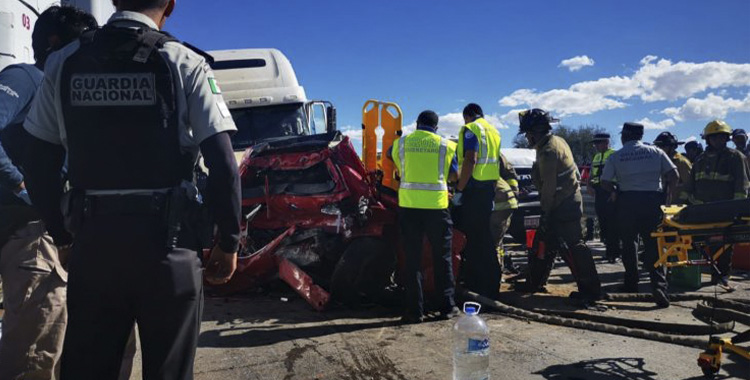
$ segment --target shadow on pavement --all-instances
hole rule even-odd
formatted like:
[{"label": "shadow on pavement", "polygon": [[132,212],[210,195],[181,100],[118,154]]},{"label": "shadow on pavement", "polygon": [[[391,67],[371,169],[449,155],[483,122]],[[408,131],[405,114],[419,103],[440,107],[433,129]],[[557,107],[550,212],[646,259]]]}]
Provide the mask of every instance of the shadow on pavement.
[{"label": "shadow on pavement", "polygon": [[202,332],[199,337],[198,347],[229,348],[241,348],[265,346],[287,341],[302,339],[309,339],[324,336],[378,328],[399,326],[397,321],[380,322],[327,325],[321,325],[308,327],[286,328],[260,328],[256,327],[215,330]]},{"label": "shadow on pavement", "polygon": [[542,376],[546,379],[565,380],[598,380],[621,379],[646,380],[652,380],[659,374],[644,369],[645,360],[641,358],[613,358],[611,359],[602,359],[585,361],[564,365],[556,365],[548,367],[542,371],[535,373]]}]

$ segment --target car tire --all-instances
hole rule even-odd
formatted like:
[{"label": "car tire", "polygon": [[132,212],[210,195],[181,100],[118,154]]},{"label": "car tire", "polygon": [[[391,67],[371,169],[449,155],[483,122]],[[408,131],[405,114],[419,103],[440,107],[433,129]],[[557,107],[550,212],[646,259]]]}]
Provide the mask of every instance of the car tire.
[{"label": "car tire", "polygon": [[353,240],[347,247],[336,265],[331,278],[331,291],[332,297],[342,303],[354,306],[359,304],[363,297],[374,299],[378,297],[390,283],[395,266],[395,257],[385,242],[376,238],[364,237]]}]

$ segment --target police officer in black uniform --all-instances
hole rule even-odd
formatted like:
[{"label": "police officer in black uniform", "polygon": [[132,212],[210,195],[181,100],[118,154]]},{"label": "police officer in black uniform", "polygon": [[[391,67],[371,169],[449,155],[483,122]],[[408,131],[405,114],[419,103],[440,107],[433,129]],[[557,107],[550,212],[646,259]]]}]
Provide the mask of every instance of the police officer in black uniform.
[{"label": "police officer in black uniform", "polygon": [[[184,221],[200,199],[193,182],[193,170],[200,149],[210,173],[205,197],[214,212],[218,233],[218,244],[213,248],[205,273],[210,284],[228,282],[236,267],[240,214],[239,177],[229,135],[236,129],[204,56],[187,48],[169,35],[159,31],[174,8],[176,0],[114,0],[117,11],[104,28],[84,34],[80,39],[48,58],[46,76],[24,126],[30,141],[27,156],[27,179],[32,199],[49,225],[60,226],[65,215],[68,229],[73,233],[73,245],[58,248],[71,251],[68,294],[69,322],[64,344],[61,377],[65,380],[117,378],[124,347],[134,323],[138,324],[143,351],[143,374],[145,379],[191,379],[202,309],[202,272],[194,229]],[[67,150],[69,183],[73,191],[66,194],[61,215],[62,186],[59,173]],[[71,241],[61,232],[52,238],[57,242]]]}]

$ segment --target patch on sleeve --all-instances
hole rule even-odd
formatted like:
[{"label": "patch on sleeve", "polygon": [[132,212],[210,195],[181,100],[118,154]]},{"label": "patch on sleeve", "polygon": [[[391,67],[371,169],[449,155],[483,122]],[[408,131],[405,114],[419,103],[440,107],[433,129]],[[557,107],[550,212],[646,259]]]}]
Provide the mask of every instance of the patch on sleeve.
[{"label": "patch on sleeve", "polygon": [[114,74],[77,74],[72,76],[70,82],[70,103],[74,106],[147,106],[156,104],[155,74],[147,73],[116,73]]},{"label": "patch on sleeve", "polygon": [[475,138],[475,136],[473,132],[469,130],[467,130],[464,135],[465,140],[466,139],[470,139]]},{"label": "patch on sleeve", "polygon": [[208,80],[212,93],[216,95],[221,94],[221,90],[217,82],[214,77],[209,77]]},{"label": "patch on sleeve", "polygon": [[19,94],[14,90],[10,87],[2,84],[0,84],[0,91],[1,91],[12,97],[19,98]]},{"label": "patch on sleeve", "polygon": [[226,104],[223,99],[222,99],[217,102],[217,105],[221,114],[223,118],[227,118],[231,116],[231,114]]}]

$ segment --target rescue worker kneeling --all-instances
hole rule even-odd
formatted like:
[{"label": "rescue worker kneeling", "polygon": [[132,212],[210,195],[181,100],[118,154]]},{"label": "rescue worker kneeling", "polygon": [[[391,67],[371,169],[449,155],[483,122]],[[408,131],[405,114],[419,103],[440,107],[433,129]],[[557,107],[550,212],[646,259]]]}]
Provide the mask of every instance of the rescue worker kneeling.
[{"label": "rescue worker kneeling", "polygon": [[570,149],[565,140],[551,134],[551,122],[557,122],[547,113],[539,108],[520,112],[520,133],[525,133],[528,143],[536,149],[536,160],[532,169],[532,179],[539,191],[542,214],[540,225],[536,233],[534,248],[530,251],[528,275],[525,285],[521,290],[532,292],[540,291],[545,286],[553,266],[555,257],[560,253],[577,281],[578,291],[571,293],[570,297],[591,300],[599,299],[601,295],[600,281],[591,252],[584,243],[581,224],[582,212],[582,199],[579,174]]},{"label": "rescue worker kneeling", "polygon": [[438,117],[433,111],[424,111],[419,116],[417,122],[417,131],[397,140],[388,155],[393,160],[400,175],[399,196],[399,220],[406,257],[405,277],[405,306],[402,323],[418,323],[423,320],[424,304],[422,289],[422,274],[420,270],[425,235],[430,243],[432,250],[436,294],[441,296],[438,307],[442,318],[450,318],[458,315],[459,311],[454,302],[454,279],[451,258],[452,236],[452,222],[449,210],[448,180],[456,181],[458,166],[456,155],[456,144],[436,134]]}]

